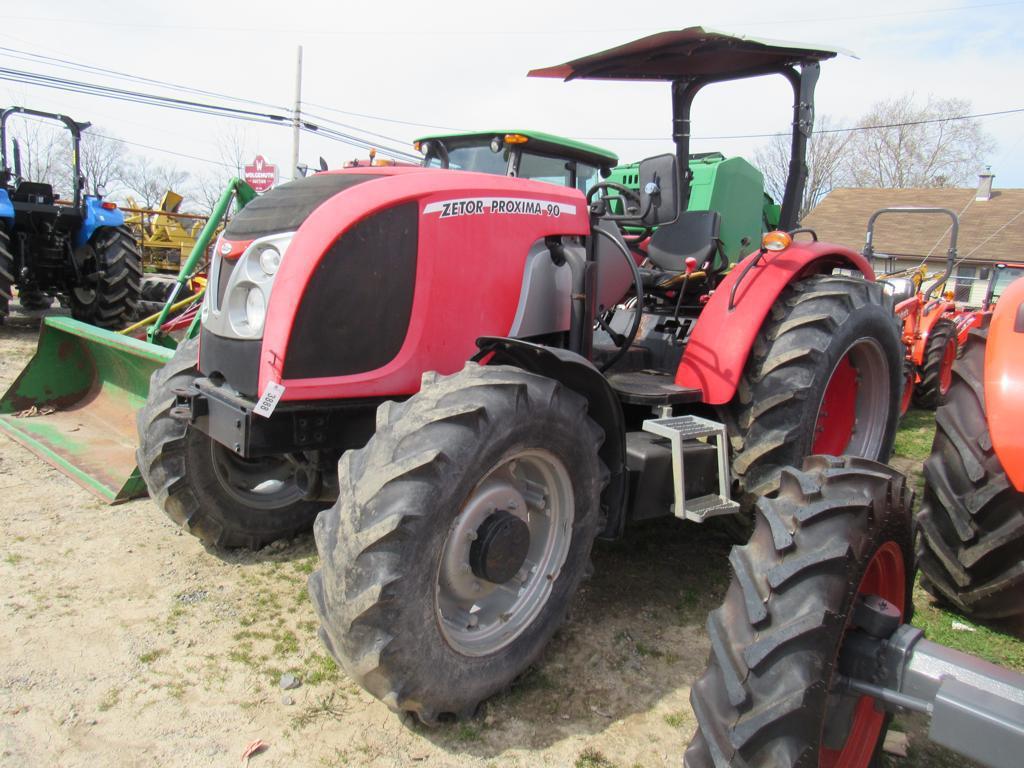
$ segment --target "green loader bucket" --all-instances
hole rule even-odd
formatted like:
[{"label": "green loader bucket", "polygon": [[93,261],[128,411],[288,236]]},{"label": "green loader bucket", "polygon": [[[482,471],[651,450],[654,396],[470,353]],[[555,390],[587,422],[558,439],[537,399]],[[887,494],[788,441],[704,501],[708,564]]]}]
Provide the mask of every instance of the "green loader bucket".
[{"label": "green loader bucket", "polygon": [[51,317],[43,320],[37,352],[0,401],[0,429],[107,502],[118,503],[147,493],[136,466],[135,451],[137,443],[135,413],[146,401],[151,374],[169,360],[174,350],[103,330],[67,317]]}]

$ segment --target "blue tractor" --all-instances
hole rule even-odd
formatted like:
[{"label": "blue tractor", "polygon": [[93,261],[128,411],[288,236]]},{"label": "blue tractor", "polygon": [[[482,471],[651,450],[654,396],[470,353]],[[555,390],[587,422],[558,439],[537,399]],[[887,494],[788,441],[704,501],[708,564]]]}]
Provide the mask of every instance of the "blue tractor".
[{"label": "blue tractor", "polygon": [[[22,308],[32,310],[48,308],[55,297],[70,308],[74,318],[108,329],[123,327],[134,315],[140,298],[142,270],[140,249],[125,224],[123,215],[114,203],[104,201],[100,194],[84,194],[85,181],[81,171],[80,154],[81,133],[91,124],[77,122],[66,116],[20,107],[9,107],[0,112],[0,324],[9,313],[13,287],[17,287]],[[18,140],[12,140],[13,167],[8,162],[7,120],[17,114],[62,122],[72,135],[72,199],[59,197],[51,184],[22,178]]]}]

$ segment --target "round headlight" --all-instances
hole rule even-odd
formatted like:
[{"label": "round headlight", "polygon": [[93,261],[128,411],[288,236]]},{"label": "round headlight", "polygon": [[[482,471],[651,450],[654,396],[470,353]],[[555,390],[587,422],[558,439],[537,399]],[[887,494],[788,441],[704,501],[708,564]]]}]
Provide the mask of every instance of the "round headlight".
[{"label": "round headlight", "polygon": [[274,275],[278,269],[280,265],[282,257],[280,252],[276,247],[269,245],[262,249],[259,256],[259,263],[262,270],[269,276]]},{"label": "round headlight", "polygon": [[266,300],[262,291],[258,287],[253,287],[247,292],[245,303],[245,311],[246,321],[253,331],[257,331],[261,329],[266,315]]}]

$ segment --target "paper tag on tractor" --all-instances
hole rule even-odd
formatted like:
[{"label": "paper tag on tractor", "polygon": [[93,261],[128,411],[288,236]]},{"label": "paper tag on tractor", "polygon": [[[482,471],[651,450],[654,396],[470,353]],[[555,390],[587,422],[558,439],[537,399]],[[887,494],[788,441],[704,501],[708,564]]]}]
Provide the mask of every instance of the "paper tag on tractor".
[{"label": "paper tag on tractor", "polygon": [[254,408],[254,414],[268,418],[271,416],[277,404],[285,391],[285,387],[278,383],[270,381],[267,385],[266,389]]}]

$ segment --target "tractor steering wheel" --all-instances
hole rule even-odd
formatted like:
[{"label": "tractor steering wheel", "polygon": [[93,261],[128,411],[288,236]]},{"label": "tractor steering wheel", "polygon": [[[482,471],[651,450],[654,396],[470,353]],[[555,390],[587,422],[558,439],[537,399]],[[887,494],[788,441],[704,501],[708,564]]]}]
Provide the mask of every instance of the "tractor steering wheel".
[{"label": "tractor steering wheel", "polygon": [[[586,199],[592,213],[601,215],[607,212],[608,202],[615,196],[597,198],[598,193],[607,190],[616,192],[623,201],[623,205],[625,217],[633,218],[639,216],[642,203],[640,196],[637,192],[623,185],[613,182],[599,182],[588,190]],[[628,206],[630,202],[634,203],[633,207]]]}]

